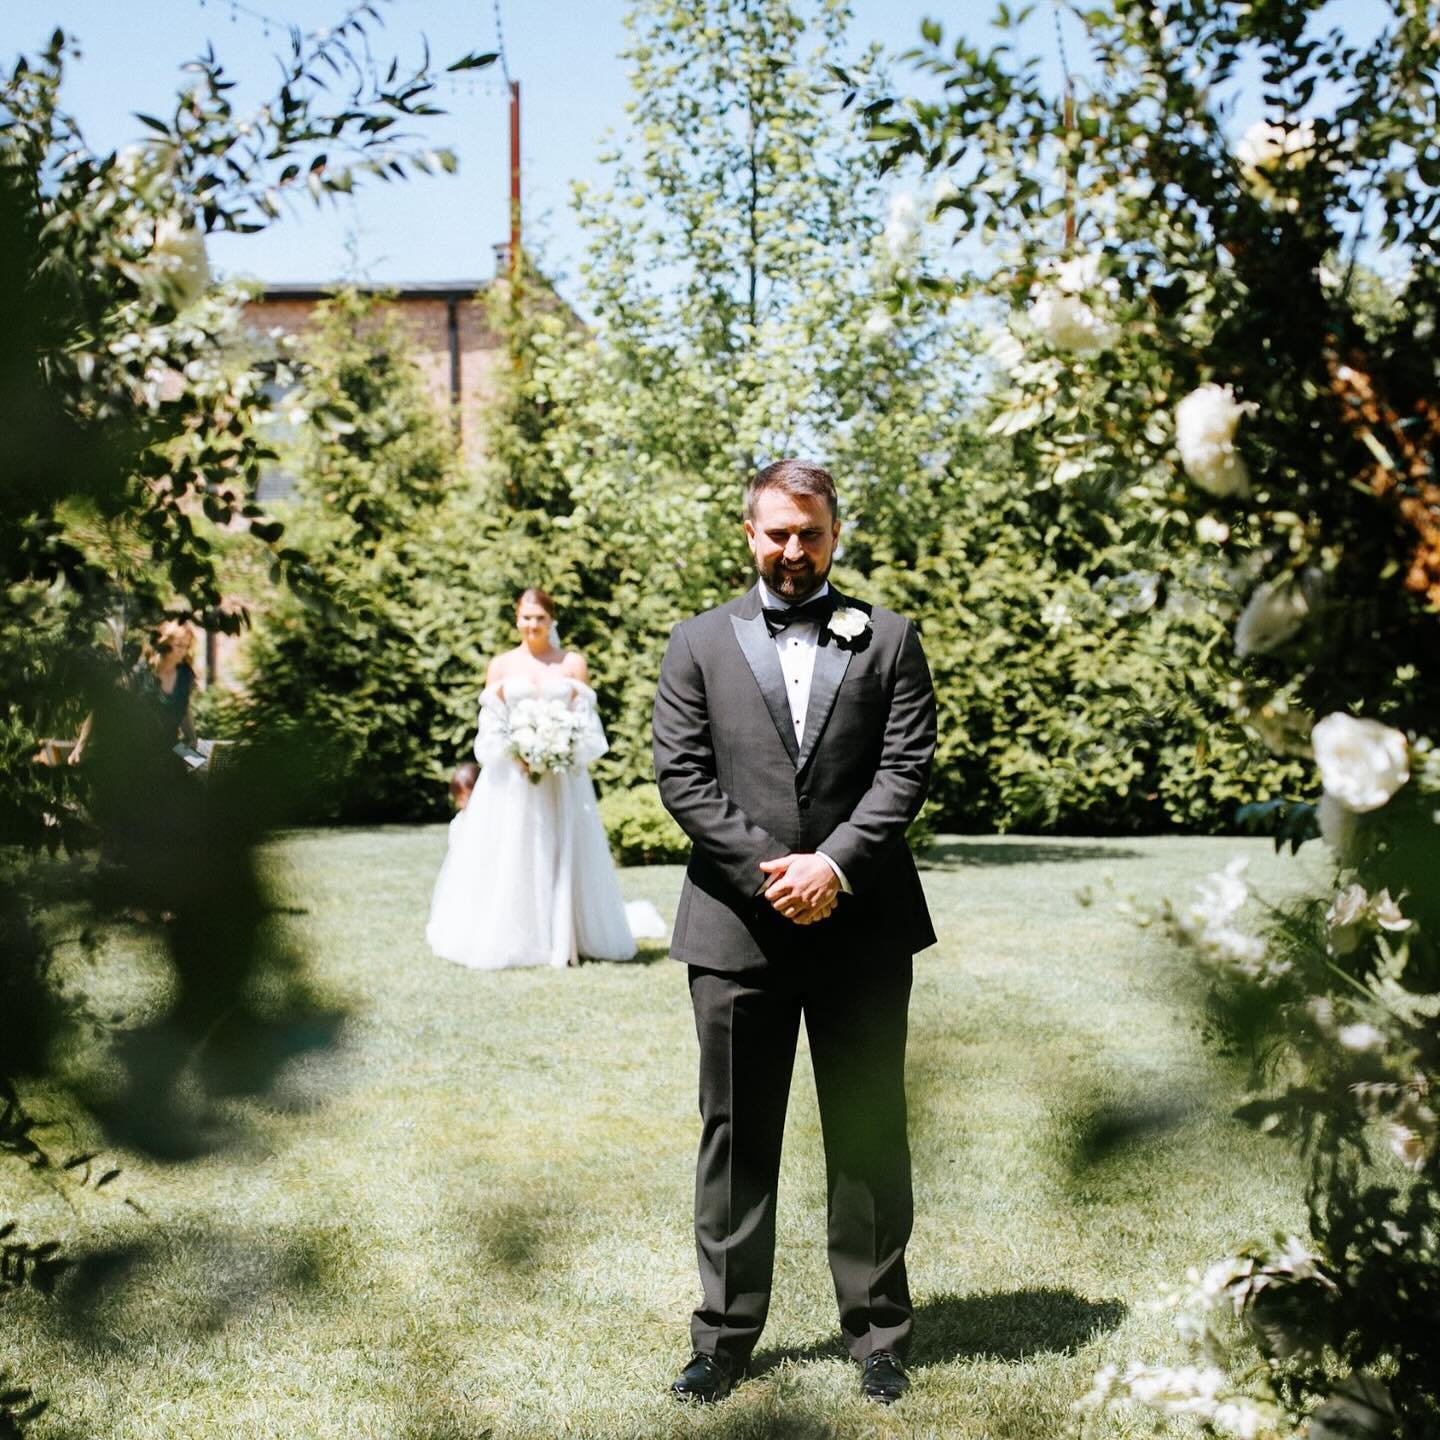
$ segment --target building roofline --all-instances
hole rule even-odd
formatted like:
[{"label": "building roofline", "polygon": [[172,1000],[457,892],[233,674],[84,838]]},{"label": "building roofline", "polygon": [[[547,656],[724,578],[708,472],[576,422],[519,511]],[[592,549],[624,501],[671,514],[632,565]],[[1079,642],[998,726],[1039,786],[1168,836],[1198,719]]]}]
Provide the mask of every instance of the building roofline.
[{"label": "building roofline", "polygon": [[281,282],[264,284],[255,298],[259,300],[321,300],[329,298],[343,290],[350,289],[369,295],[389,295],[401,300],[412,299],[471,299],[491,285],[490,280],[453,280],[385,283],[377,282]]}]

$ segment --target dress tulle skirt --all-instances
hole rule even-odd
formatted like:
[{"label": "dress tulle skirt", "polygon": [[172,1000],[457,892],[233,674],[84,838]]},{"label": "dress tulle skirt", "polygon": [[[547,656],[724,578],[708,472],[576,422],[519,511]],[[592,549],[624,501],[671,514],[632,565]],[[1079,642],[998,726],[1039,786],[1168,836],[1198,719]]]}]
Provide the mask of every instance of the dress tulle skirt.
[{"label": "dress tulle skirt", "polygon": [[533,784],[512,759],[504,758],[485,764],[466,808],[452,822],[449,850],[435,885],[426,937],[435,955],[475,969],[568,965],[578,958],[629,960],[637,954],[588,772],[547,776]]}]

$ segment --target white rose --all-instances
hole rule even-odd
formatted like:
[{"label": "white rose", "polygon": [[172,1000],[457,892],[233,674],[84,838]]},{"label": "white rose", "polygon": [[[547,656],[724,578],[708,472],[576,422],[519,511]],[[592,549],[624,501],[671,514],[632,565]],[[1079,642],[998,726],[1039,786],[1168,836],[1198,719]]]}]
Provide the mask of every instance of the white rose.
[{"label": "white rose", "polygon": [[1259,409],[1254,402],[1236,402],[1232,387],[1208,383],[1187,394],[1175,408],[1175,424],[1177,444],[1185,470],[1194,482],[1209,493],[1219,496],[1246,496],[1249,492],[1248,470],[1234,447],[1234,436],[1241,418]]},{"label": "white rose", "polygon": [[1255,590],[1238,618],[1234,637],[1236,653],[1241,658],[1273,650],[1294,636],[1302,626],[1309,613],[1309,608],[1300,586],[1288,579],[1262,584]]},{"label": "white rose", "polygon": [[1317,722],[1312,732],[1312,745],[1325,795],[1333,797],[1352,812],[1364,813],[1383,807],[1409,779],[1407,740],[1403,733],[1373,720],[1356,718],[1337,711]]},{"label": "white rose", "polygon": [[1390,895],[1387,888],[1378,892],[1372,900],[1370,908],[1373,918],[1380,927],[1390,932],[1400,932],[1410,928],[1412,922],[1402,914],[1396,901]]},{"label": "white rose", "polygon": [[1114,344],[1119,334],[1117,327],[1101,319],[1089,305],[1075,295],[1064,293],[1059,286],[1043,286],[1036,290],[1030,314],[1033,326],[1044,341],[1054,349],[1082,353],[1100,351]]},{"label": "white rose", "polygon": [[831,616],[826,628],[842,640],[854,640],[868,629],[870,625],[869,617],[862,611],[854,607],[845,607],[836,610]]},{"label": "white rose", "polygon": [[1329,932],[1329,944],[1334,953],[1341,956],[1351,954],[1359,945],[1359,928],[1363,921],[1368,907],[1369,896],[1362,885],[1352,884],[1344,888],[1334,899],[1326,914],[1326,921]]}]

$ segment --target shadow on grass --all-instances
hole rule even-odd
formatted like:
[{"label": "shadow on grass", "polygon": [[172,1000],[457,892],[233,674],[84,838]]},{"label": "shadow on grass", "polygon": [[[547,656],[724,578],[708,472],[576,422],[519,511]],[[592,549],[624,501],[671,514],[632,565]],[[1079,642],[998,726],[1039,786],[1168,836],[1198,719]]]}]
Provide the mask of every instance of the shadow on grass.
[{"label": "shadow on grass", "polygon": [[219,1230],[203,1233],[151,1235],[135,1241],[92,1249],[77,1256],[58,1292],[59,1306],[46,1314],[61,1324],[72,1340],[97,1352],[128,1354],[171,1341],[175,1336],[215,1335],[236,1319],[275,1303],[293,1304],[301,1296],[334,1284],[334,1239],[316,1235]]},{"label": "shadow on grass", "polygon": [[638,965],[648,966],[668,959],[668,941],[640,940],[637,944],[637,953],[632,959],[624,961],[614,961],[581,956],[579,963],[587,967],[600,965],[622,967]]},{"label": "shadow on grass", "polygon": [[[1119,1300],[1091,1301],[1067,1289],[1039,1287],[1021,1290],[969,1296],[943,1295],[916,1306],[915,1337],[909,1359],[918,1368],[963,1359],[1019,1361],[1041,1354],[1072,1354],[1118,1327],[1128,1311]],[[752,1361],[751,1375],[760,1375],[784,1363],[846,1357],[838,1338],[799,1347],[784,1347],[758,1352]]]},{"label": "shadow on grass", "polygon": [[955,871],[970,868],[989,868],[1031,865],[1144,859],[1142,852],[1117,844],[1073,843],[1017,838],[1013,840],[979,842],[959,840],[936,841],[916,859],[920,870]]}]

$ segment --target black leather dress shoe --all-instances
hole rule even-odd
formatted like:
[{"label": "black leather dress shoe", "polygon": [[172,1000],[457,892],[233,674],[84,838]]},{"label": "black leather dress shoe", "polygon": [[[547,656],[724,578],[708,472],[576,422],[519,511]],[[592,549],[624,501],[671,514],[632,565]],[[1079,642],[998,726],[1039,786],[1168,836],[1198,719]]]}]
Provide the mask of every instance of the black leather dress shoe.
[{"label": "black leather dress shoe", "polygon": [[908,1388],[910,1383],[901,1361],[892,1351],[879,1350],[866,1357],[862,1364],[862,1392],[866,1398],[884,1404],[891,1404],[899,1400]]},{"label": "black leather dress shoe", "polygon": [[744,1365],[738,1365],[721,1355],[709,1355],[696,1353],[680,1372],[671,1386],[671,1392],[678,1399],[700,1403],[712,1403],[725,1398],[743,1373]]}]

